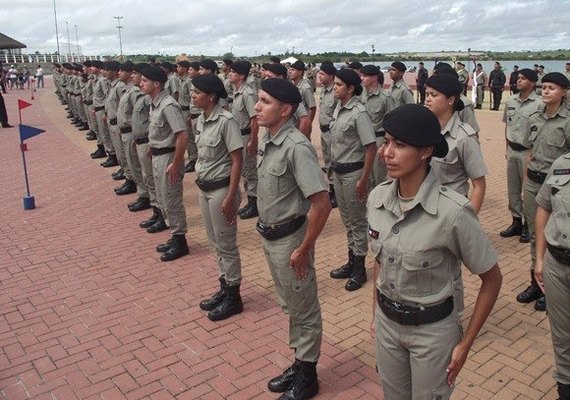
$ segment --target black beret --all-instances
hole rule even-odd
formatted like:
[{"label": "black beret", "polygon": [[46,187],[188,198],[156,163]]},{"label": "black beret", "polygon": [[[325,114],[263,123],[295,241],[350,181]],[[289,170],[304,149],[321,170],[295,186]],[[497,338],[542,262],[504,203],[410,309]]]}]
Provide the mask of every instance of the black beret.
[{"label": "black beret", "polygon": [[264,63],[261,65],[261,68],[266,70],[268,65],[270,65],[270,63],[266,63],[268,62]]},{"label": "black beret", "polygon": [[227,93],[223,83],[218,76],[211,74],[206,74],[204,75],[199,75],[192,79],[192,85],[198,89],[206,93],[211,94],[211,93],[215,94],[220,98],[227,98]]},{"label": "black beret", "polygon": [[441,72],[428,78],[426,82],[426,86],[434,89],[448,96],[459,96],[462,92],[462,86],[459,82],[456,76],[446,73],[441,73]]},{"label": "black beret", "polygon": [[158,67],[152,66],[148,66],[150,67],[144,68],[141,72],[141,74],[148,79],[157,82],[164,84],[167,80],[168,78],[166,72],[162,69]]},{"label": "black beret", "polygon": [[182,60],[177,63],[177,65],[183,68],[187,68],[186,69],[190,68],[190,62],[186,60]]},{"label": "black beret", "polygon": [[103,69],[104,67],[104,62],[100,60],[93,60],[92,62],[92,66],[99,69]]},{"label": "black beret", "polygon": [[544,65],[539,65],[539,69],[540,68],[544,69],[545,68]]},{"label": "black beret", "polygon": [[324,72],[329,75],[336,75],[337,70],[333,63],[331,62],[323,62],[320,67],[320,70]]},{"label": "black beret", "polygon": [[380,74],[380,69],[376,66],[370,64],[362,67],[360,72],[364,75],[369,76],[381,75]]},{"label": "black beret", "polygon": [[530,81],[535,82],[539,81],[538,80],[538,75],[535,71],[528,68],[523,68],[525,69],[520,69],[518,72],[518,74],[523,76]]},{"label": "black beret", "polygon": [[167,61],[162,61],[159,65],[159,66],[168,70],[170,70],[170,68],[171,64]]},{"label": "black beret", "polygon": [[403,63],[399,61],[396,61],[391,64],[391,66],[394,68],[402,72],[405,72],[407,68],[406,67]]},{"label": "black beret", "polygon": [[131,61],[127,61],[121,65],[119,69],[126,72],[132,72],[134,69],[134,63]]},{"label": "black beret", "polygon": [[91,67],[93,64],[91,60],[86,60],[85,62],[84,60],[83,66],[87,67]]},{"label": "black beret", "polygon": [[563,74],[559,72],[553,72],[546,74],[542,79],[542,83],[543,83],[547,82],[556,84],[562,87],[562,88],[566,88],[570,87],[570,82],[568,78]]},{"label": "black beret", "polygon": [[520,67],[517,65],[513,65],[515,66],[513,67],[518,69]]},{"label": "black beret", "polygon": [[281,64],[268,64],[265,69],[277,75],[287,78],[287,68]]},{"label": "black beret", "polygon": [[355,88],[355,94],[359,96],[362,92],[361,79],[355,71],[349,68],[339,70],[336,74],[336,77],[343,81],[346,84]]},{"label": "black beret", "polygon": [[247,76],[248,75],[250,71],[251,65],[244,61],[236,61],[230,66],[231,70],[239,74]]},{"label": "black beret", "polygon": [[284,103],[295,105],[301,103],[302,99],[301,95],[297,87],[289,81],[285,79],[273,78],[262,80],[261,85],[261,89],[268,93],[271,96],[280,101]]},{"label": "black beret", "polygon": [[148,63],[136,63],[134,67],[134,71],[138,73],[142,73],[142,71],[146,68],[150,67],[151,65]]},{"label": "black beret", "polygon": [[272,56],[271,58],[270,56],[270,60],[271,62],[280,64],[281,60],[280,58],[276,56]]},{"label": "black beret", "polygon": [[356,61],[357,62],[352,62],[349,64],[349,68],[354,69],[360,69],[364,66],[361,63]]},{"label": "black beret", "polygon": [[109,61],[105,62],[105,64],[104,69],[108,71],[118,71],[120,67],[120,63],[117,61],[112,60],[114,61]]},{"label": "black beret", "polygon": [[407,104],[398,107],[385,115],[383,122],[383,127],[386,132],[398,140],[415,147],[420,148],[434,146],[434,151],[433,156],[438,157],[444,157],[448,151],[448,146],[444,137],[441,133],[441,127],[437,117],[427,107],[417,104]]},{"label": "black beret", "polygon": [[229,59],[223,59],[223,63],[228,66],[231,66],[233,64],[233,60]]},{"label": "black beret", "polygon": [[204,69],[212,71],[212,73],[217,73],[218,71],[218,66],[216,62],[210,59],[205,59],[201,61],[200,61],[199,65]]},{"label": "black beret", "polygon": [[306,71],[306,67],[304,62],[300,60],[296,60],[291,66],[291,68],[298,70]]},{"label": "black beret", "polygon": [[63,63],[62,64],[63,68],[68,69],[73,69],[73,66],[69,63],[65,62]]},{"label": "black beret", "polygon": [[197,70],[200,68],[200,63],[196,61],[192,61],[194,62],[190,62],[190,68]]},{"label": "black beret", "polygon": [[436,71],[443,68],[446,69],[448,68],[453,69],[453,68],[450,64],[443,62],[438,62],[434,67],[433,69]]},{"label": "black beret", "polygon": [[439,74],[447,74],[452,75],[458,79],[458,74],[456,70],[450,65],[446,63],[441,63],[434,67],[434,75]]}]

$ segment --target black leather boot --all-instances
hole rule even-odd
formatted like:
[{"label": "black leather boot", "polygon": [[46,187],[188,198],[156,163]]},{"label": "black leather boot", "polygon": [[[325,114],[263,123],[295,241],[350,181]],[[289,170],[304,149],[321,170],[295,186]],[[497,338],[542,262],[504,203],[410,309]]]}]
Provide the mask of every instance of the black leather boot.
[{"label": "black leather boot", "polygon": [[365,256],[354,256],[354,267],[351,274],[349,279],[345,285],[345,289],[348,291],[354,291],[360,289],[367,280],[367,277],[365,265]]},{"label": "black leather boot", "polygon": [[248,202],[245,207],[241,208],[243,209],[238,210],[238,214],[241,219],[247,219],[254,218],[258,216],[257,202],[257,198],[252,196],[248,196]]},{"label": "black leather boot", "polygon": [[128,207],[129,211],[134,212],[142,211],[150,208],[151,206],[150,201],[148,197],[138,197],[136,201],[128,204]]},{"label": "black leather boot", "polygon": [[564,384],[557,382],[557,389],[559,397],[558,400],[570,400],[570,385]]},{"label": "black leather boot", "polygon": [[316,362],[307,362],[301,361],[299,369],[295,375],[295,379],[286,391],[279,398],[279,400],[304,400],[309,399],[317,395],[319,390],[319,387],[316,369]]},{"label": "black leather boot", "polygon": [[196,161],[188,161],[186,164],[184,169],[185,173],[190,173],[195,171],[195,167]]},{"label": "black leather boot", "polygon": [[144,220],[138,225],[142,228],[148,228],[158,221],[158,219],[162,218],[162,216],[161,212],[159,208],[155,206],[153,206],[153,213],[149,219],[145,220]]},{"label": "black leather boot", "polygon": [[156,250],[157,252],[161,253],[165,253],[172,245],[174,239],[172,237],[165,243],[164,243],[157,245]]},{"label": "black leather boot", "polygon": [[334,189],[334,185],[330,184],[329,187],[329,198],[331,205],[332,208],[337,208],[338,206],[336,199],[335,191]]},{"label": "black leather boot", "polygon": [[516,236],[520,236],[522,232],[523,227],[522,220],[521,218],[513,217],[513,219],[512,223],[509,227],[504,230],[500,232],[500,236],[505,238],[510,237]]},{"label": "black leather boot", "polygon": [[116,194],[116,195],[121,196],[136,193],[137,190],[136,185],[133,180],[126,179],[122,186],[119,187],[114,190]]},{"label": "black leather boot", "polygon": [[534,308],[537,311],[542,311],[542,312],[546,311],[546,298],[543,292],[541,294],[538,298],[535,303]]},{"label": "black leather boot", "polygon": [[272,379],[268,383],[268,389],[272,392],[278,393],[285,392],[293,382],[295,378],[295,375],[299,369],[302,361],[295,359],[295,362],[291,366],[284,370],[282,374]]},{"label": "black leather boot", "polygon": [[86,140],[91,141],[98,139],[94,131],[89,131],[86,135]]},{"label": "black leather boot", "polygon": [[172,244],[167,251],[163,253],[160,258],[164,262],[172,261],[189,254],[189,248],[186,239],[185,235],[173,235],[172,240],[173,238]]},{"label": "black leather boot", "polygon": [[118,160],[115,154],[110,154],[109,152],[108,157],[103,163],[99,164],[105,168],[107,168],[114,167],[119,165]]},{"label": "black leather boot", "polygon": [[103,145],[97,145],[97,150],[89,155],[93,159],[105,158],[106,153]]},{"label": "black leather boot", "polygon": [[167,226],[166,222],[161,214],[159,218],[152,225],[147,228],[147,232],[152,234],[155,233],[161,232],[166,230],[169,229],[168,224]]},{"label": "black leather boot", "polygon": [[353,252],[352,249],[349,249],[348,254],[348,262],[342,266],[338,268],[333,270],[330,272],[330,276],[334,279],[344,279],[349,278],[352,272],[354,265],[354,257],[355,257]]},{"label": "black leather boot", "polygon": [[531,284],[523,291],[516,297],[517,302],[522,303],[530,303],[536,300],[543,294],[539,287],[534,274],[534,270],[531,270]]},{"label": "black leather boot", "polygon": [[78,130],[81,131],[88,131],[89,129],[89,127],[87,123],[86,122],[82,122],[81,126],[78,127]]},{"label": "black leather boot", "polygon": [[200,308],[205,311],[210,311],[216,308],[222,301],[226,294],[227,284],[225,280],[225,276],[219,277],[220,286],[220,290],[213,294],[210,298],[202,301],[198,304]]},{"label": "black leather boot", "polygon": [[521,234],[519,240],[520,243],[529,243],[530,241],[530,236],[528,228],[528,225],[525,220],[525,222],[523,225]]},{"label": "black leather boot", "polygon": [[226,294],[223,299],[221,303],[215,308],[208,313],[208,318],[212,321],[219,321],[224,320],[230,317],[243,311],[243,303],[240,294],[240,284],[235,286],[227,286],[226,290]]},{"label": "black leather boot", "polygon": [[115,180],[122,180],[126,179],[126,177],[123,168],[119,168],[119,169],[111,174],[112,179]]}]

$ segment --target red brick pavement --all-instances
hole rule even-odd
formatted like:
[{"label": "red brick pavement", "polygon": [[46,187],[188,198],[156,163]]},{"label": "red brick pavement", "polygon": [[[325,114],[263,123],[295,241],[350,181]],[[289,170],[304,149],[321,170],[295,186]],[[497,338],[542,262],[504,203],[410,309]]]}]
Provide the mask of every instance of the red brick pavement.
[{"label": "red brick pavement", "polygon": [[[0,200],[5,206],[0,221],[0,397],[7,399],[266,399],[278,397],[266,390],[266,381],[289,365],[293,358],[287,344],[287,320],[276,304],[271,280],[252,220],[240,222],[239,242],[244,268],[244,314],[219,323],[210,322],[196,304],[216,289],[216,267],[201,224],[192,174],[185,178],[191,255],[170,263],[161,263],[154,245],[169,238],[167,232],[151,236],[136,226],[148,213],[130,213],[125,206],[134,198],[114,196],[110,172],[88,157],[95,146],[67,122],[64,112],[52,92],[53,86],[48,78],[48,88],[37,93],[34,106],[24,110],[24,123],[43,128],[48,132],[29,140],[28,162],[31,187],[38,208],[25,212],[21,203],[25,190],[16,128],[0,130],[2,174]],[[478,114],[482,126],[481,141],[490,169],[487,196],[480,216],[499,252],[505,282],[497,306],[481,334],[460,377],[453,399],[523,399],[554,398],[554,382],[551,376],[553,360],[546,316],[514,302],[513,297],[527,282],[528,248],[514,239],[500,239],[497,233],[509,220],[506,203],[500,117],[485,110]],[[322,357],[318,367],[321,386],[320,399],[382,399],[381,389],[374,368],[374,345],[369,333],[372,283],[356,293],[344,292],[343,282],[328,279],[328,271],[345,260],[345,234],[337,211],[332,214],[317,247],[317,265],[325,332]],[[478,284],[478,277],[466,276],[466,317],[471,314]],[[10,92],[5,97],[12,124],[17,123],[16,98],[29,99],[29,92]]]}]

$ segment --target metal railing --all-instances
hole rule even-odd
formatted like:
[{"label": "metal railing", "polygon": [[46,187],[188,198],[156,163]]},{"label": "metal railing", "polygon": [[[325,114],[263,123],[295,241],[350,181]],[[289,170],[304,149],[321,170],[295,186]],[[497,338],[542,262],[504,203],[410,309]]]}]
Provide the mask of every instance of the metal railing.
[{"label": "metal railing", "polygon": [[17,64],[48,63],[75,62],[82,62],[88,60],[101,60],[102,56],[90,56],[71,54],[62,55],[52,54],[0,54],[0,62],[7,64]]}]

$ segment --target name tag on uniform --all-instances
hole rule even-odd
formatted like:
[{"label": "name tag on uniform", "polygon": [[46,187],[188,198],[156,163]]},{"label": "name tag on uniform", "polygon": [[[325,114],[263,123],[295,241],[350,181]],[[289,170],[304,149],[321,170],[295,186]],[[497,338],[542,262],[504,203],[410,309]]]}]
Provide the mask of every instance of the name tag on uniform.
[{"label": "name tag on uniform", "polygon": [[369,226],[368,231],[369,236],[373,238],[374,239],[378,239],[379,237],[379,233],[380,232],[376,231]]},{"label": "name tag on uniform", "polygon": [[553,171],[553,175],[570,175],[570,169],[556,169]]}]

